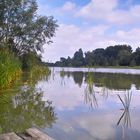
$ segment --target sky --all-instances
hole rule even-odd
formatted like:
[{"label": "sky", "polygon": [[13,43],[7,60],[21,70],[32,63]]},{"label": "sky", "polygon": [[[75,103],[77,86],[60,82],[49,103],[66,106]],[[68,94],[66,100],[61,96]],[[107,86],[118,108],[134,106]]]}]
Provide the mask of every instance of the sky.
[{"label": "sky", "polygon": [[59,57],[63,57],[67,58],[68,56],[72,57],[75,52],[81,48],[84,52],[93,50],[97,48],[105,48],[111,45],[123,44],[127,44],[131,45],[134,51],[140,44],[140,0],[37,0],[38,4],[38,14],[45,16],[52,16],[56,19],[59,26],[53,39],[53,43],[49,45],[45,44],[44,47],[43,60],[47,62],[54,62],[61,59]]}]

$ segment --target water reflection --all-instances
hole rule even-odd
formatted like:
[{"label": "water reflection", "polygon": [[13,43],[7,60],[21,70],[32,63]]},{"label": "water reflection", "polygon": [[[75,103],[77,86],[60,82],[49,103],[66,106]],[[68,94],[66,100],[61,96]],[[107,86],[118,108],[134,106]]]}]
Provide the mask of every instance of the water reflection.
[{"label": "water reflection", "polygon": [[117,123],[117,125],[121,125],[119,124],[123,125],[123,126],[128,128],[131,127],[131,123],[130,112],[129,110],[123,110],[123,112],[119,119]]},{"label": "water reflection", "polygon": [[[45,128],[44,131],[48,133],[57,140],[65,139],[68,140],[91,140],[95,139],[100,140],[122,140],[120,139],[129,140],[138,140],[140,136],[139,115],[140,117],[139,89],[140,85],[138,79],[140,76],[119,74],[96,73],[90,72],[66,71],[59,69],[61,70],[56,72],[54,81],[48,84],[47,82],[43,81],[38,83],[38,86],[43,89],[44,93],[46,92],[43,97],[47,99],[53,100],[59,118],[55,124],[54,124],[52,129]],[[129,93],[129,97],[127,92],[132,90],[132,95]],[[64,83],[62,87],[61,80],[65,81],[65,85]],[[89,105],[93,107],[92,109],[89,109]],[[130,97],[133,96],[133,100],[131,101]],[[136,108],[132,110],[130,109],[136,107]],[[131,112],[131,118],[129,117]],[[124,110],[128,107],[129,109]],[[124,104],[123,107],[122,100]],[[131,102],[131,106],[130,105],[130,100]],[[116,95],[119,94],[119,96]]]},{"label": "water reflection", "polygon": [[[24,86],[19,87],[18,90],[13,89],[14,91],[9,90],[7,94],[2,94],[0,97],[0,127],[3,132],[16,131],[16,132],[21,131],[33,125],[43,127],[42,131],[44,131],[57,140],[94,140],[122,140],[120,139],[129,140],[139,140],[140,134],[140,124],[139,126],[140,118],[140,99],[139,92],[140,82],[139,80],[140,76],[119,74],[98,73],[88,72],[72,72],[61,69],[61,71],[57,71],[57,73],[55,69],[52,69],[53,72],[50,78],[41,77],[43,78],[35,81],[36,82],[30,82],[30,78],[25,78],[24,82]],[[92,109],[88,107],[92,107]]]},{"label": "water reflection", "polygon": [[65,79],[64,81],[65,74],[64,76],[64,72],[63,68],[60,72],[61,81],[61,85],[65,85]]},{"label": "water reflection", "polygon": [[125,95],[124,93],[124,98],[122,98],[119,94],[117,95],[123,106],[123,109],[120,109],[124,111],[123,112],[117,123],[117,125],[120,125],[122,121],[122,125],[128,128],[129,127],[131,127],[131,123],[130,112],[130,105],[132,96],[132,92],[130,91],[128,91]]},{"label": "water reflection", "polygon": [[98,103],[96,97],[96,95],[94,89],[94,80],[93,76],[91,72],[90,72],[86,75],[85,80],[86,84],[85,93],[85,97],[84,95],[85,99],[84,97],[86,103],[89,104],[90,104],[91,107],[93,107],[93,104],[96,109],[98,107]]},{"label": "water reflection", "polygon": [[4,93],[1,95],[0,96],[0,129],[1,133],[11,132],[12,131],[17,132],[21,132],[26,131],[24,130],[33,126],[40,127],[52,127],[52,124],[55,123],[56,119],[57,119],[56,114],[54,111],[54,107],[52,106],[52,102],[48,100],[47,101],[43,101],[42,99],[43,95],[43,92],[32,87],[25,87],[23,88],[18,90],[17,93]]},{"label": "water reflection", "polygon": [[114,89],[115,91],[120,90],[124,91],[126,90],[130,90],[132,86],[132,84],[135,84],[136,89],[139,89],[140,85],[140,81],[138,80],[140,77],[139,75],[118,74],[104,73],[94,73],[89,71],[87,72],[78,72],[64,71],[64,69],[60,71],[60,75],[62,82],[61,80],[61,85],[64,85],[67,81],[69,79],[65,79],[65,77],[69,78],[73,78],[74,83],[80,87],[84,87],[85,84],[84,93],[84,99],[85,103],[90,105],[92,107],[98,108],[98,104],[97,95],[103,96],[105,100],[106,99],[108,98],[109,91],[112,95]]},{"label": "water reflection", "polygon": [[[118,90],[122,89],[123,90],[129,90],[131,89],[131,85],[134,84],[135,84],[136,88],[139,89],[140,87],[140,75],[133,75],[125,74],[121,74],[115,73],[117,74],[111,73],[113,74],[109,73],[98,73],[90,72],[92,76],[93,76],[94,85],[96,85],[98,87],[105,87],[109,89],[113,89]],[[73,77],[74,82],[80,86],[85,81],[82,79],[85,79],[89,73],[89,72],[77,72],[63,71],[63,78],[64,76],[71,77],[69,76]]]}]

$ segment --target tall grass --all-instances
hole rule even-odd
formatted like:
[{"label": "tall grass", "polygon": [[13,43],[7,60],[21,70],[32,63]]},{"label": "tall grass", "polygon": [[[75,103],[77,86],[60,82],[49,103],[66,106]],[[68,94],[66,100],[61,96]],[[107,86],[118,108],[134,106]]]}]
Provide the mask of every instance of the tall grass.
[{"label": "tall grass", "polygon": [[0,89],[2,88],[6,88],[10,86],[14,81],[15,80],[18,78],[21,73],[21,65],[19,60],[12,53],[5,49],[0,49]]},{"label": "tall grass", "polygon": [[96,109],[98,106],[98,102],[95,94],[94,87],[94,80],[93,76],[91,72],[88,72],[86,79],[87,87],[86,85],[85,92],[85,102],[90,104],[91,107],[93,107],[93,104]]},{"label": "tall grass", "polygon": [[29,71],[28,69],[29,75],[29,79],[33,81],[34,81],[44,78],[42,77],[47,78],[48,78],[48,76],[50,73],[51,72],[47,66],[35,65],[37,66],[33,66]]}]

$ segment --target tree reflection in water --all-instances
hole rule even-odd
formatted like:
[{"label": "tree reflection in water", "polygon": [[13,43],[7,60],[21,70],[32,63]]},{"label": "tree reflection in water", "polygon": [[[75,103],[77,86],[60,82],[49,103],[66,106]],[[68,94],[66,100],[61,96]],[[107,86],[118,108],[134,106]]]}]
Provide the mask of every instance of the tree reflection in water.
[{"label": "tree reflection in water", "polygon": [[61,83],[62,86],[65,85],[65,78],[64,80],[65,74],[64,69],[63,67],[61,71],[60,71]]},{"label": "tree reflection in water", "polygon": [[[84,90],[84,97],[85,103],[91,105],[89,106],[97,108],[98,106],[97,97],[96,99],[96,94],[98,94],[102,95],[106,100],[108,96],[108,88],[107,88],[104,86],[98,83],[96,83],[95,78],[94,80],[95,76],[93,72],[92,71],[91,73],[89,68],[89,72],[72,72],[64,71],[64,69],[60,71],[60,75],[61,79],[62,80],[61,85],[63,85],[62,83],[67,83],[64,81],[64,77],[67,76],[68,78],[71,77],[73,78],[75,84],[77,84],[80,88],[85,84],[86,86]],[[100,89],[100,91],[95,91],[94,87],[99,87]]]},{"label": "tree reflection in water", "polygon": [[96,109],[98,107],[98,103],[96,97],[96,95],[94,89],[94,81],[93,76],[91,72],[88,72],[88,73],[85,79],[87,86],[86,84],[85,93],[85,102],[89,104],[90,104],[91,107],[93,107],[93,104]]},{"label": "tree reflection in water", "polygon": [[57,119],[56,115],[54,111],[54,107],[52,107],[52,102],[50,101],[43,101],[42,99],[43,93],[40,91],[35,90],[33,87],[27,87],[17,92],[19,93],[15,94],[7,94],[5,93],[0,96],[0,129],[2,132],[3,133],[14,131],[15,132],[23,132],[24,130],[33,126],[40,127],[51,127],[54,122],[55,124],[56,119]]},{"label": "tree reflection in water", "polygon": [[62,77],[63,83],[67,84],[67,83],[64,78],[65,76],[73,78],[74,83],[80,87],[81,88],[85,86],[86,86],[84,90],[85,96],[84,95],[85,99],[84,97],[85,102],[89,104],[93,107],[98,107],[98,105],[97,96],[100,95],[104,97],[106,99],[108,98],[109,94],[110,93],[116,90],[129,90],[131,89],[131,85],[134,84],[137,90],[140,86],[140,79],[139,81],[140,76],[138,75],[121,74],[113,73],[103,73],[93,72],[89,70],[88,72],[76,71],[65,71],[63,68],[60,74],[61,79]]}]

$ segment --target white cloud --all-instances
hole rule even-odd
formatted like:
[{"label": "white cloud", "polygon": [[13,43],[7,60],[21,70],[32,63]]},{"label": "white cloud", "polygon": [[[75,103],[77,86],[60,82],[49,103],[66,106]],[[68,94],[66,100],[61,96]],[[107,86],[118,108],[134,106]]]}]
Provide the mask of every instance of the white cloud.
[{"label": "white cloud", "polygon": [[[43,55],[45,60],[59,60],[60,57],[67,57],[68,55],[72,56],[74,52],[80,48],[81,48],[85,51],[86,50],[91,50],[96,48],[94,47],[102,47],[105,42],[104,35],[105,37],[105,32],[108,28],[108,26],[104,25],[99,25],[94,27],[90,27],[86,29],[81,28],[75,25],[67,25],[63,24],[61,25],[60,25],[59,29],[56,34],[56,38],[54,38],[54,42],[52,45],[48,46],[45,45],[44,47],[46,47],[44,55]],[[108,43],[108,41],[106,45],[110,45]]]},{"label": "white cloud", "polygon": [[61,10],[64,11],[70,11],[70,12],[74,10],[76,8],[76,4],[69,1],[67,2],[62,6]]},{"label": "white cloud", "polygon": [[[139,24],[140,20],[140,5],[131,5],[130,9],[125,10],[121,9],[118,9],[118,4],[119,0],[91,0],[86,6],[80,7],[74,3],[69,1],[65,3],[60,7],[51,8],[46,5],[39,5],[38,13],[42,15],[54,15],[58,19],[59,23],[62,23],[58,29],[57,33],[55,38],[53,39],[54,43],[50,45],[44,45],[45,51],[43,57],[45,61],[53,61],[53,62],[57,60],[61,57],[73,56],[74,52],[80,48],[84,51],[92,50],[100,47],[104,48],[110,45],[123,44],[128,44],[132,45],[134,50],[139,46],[140,40],[140,29],[137,24],[137,28],[133,23]],[[122,25],[129,25],[130,29],[126,31],[124,28],[126,26],[119,26]],[[81,25],[75,25],[75,23],[79,23],[81,20]],[[79,16],[84,18],[79,21]],[[66,23],[63,22],[67,19]],[[65,24],[69,22],[69,25]],[[129,0],[130,4],[131,0]]]},{"label": "white cloud", "polygon": [[104,48],[110,45],[123,44],[129,44],[133,46],[134,48],[132,49],[134,49],[139,46],[140,40],[140,29],[133,29],[129,31],[119,30],[115,33],[110,35],[107,35],[106,32],[109,28],[109,26],[105,25],[99,25],[91,27],[86,28],[84,29],[79,27],[75,25],[69,25],[61,24],[58,31],[57,30],[56,38],[54,38],[54,43],[49,46],[43,46],[47,48],[45,48],[45,53],[43,54],[44,60],[50,60],[54,61],[59,60],[60,56],[61,57],[73,56],[74,52],[80,48],[84,49],[82,50],[84,51],[93,50],[100,47],[103,48]]},{"label": "white cloud", "polygon": [[107,15],[109,13],[115,8],[117,4],[117,0],[105,0],[107,1],[103,0],[93,0],[85,6],[83,7],[78,11],[77,10],[77,15],[80,16],[84,17],[85,18],[92,18],[90,19],[95,18],[105,18]]},{"label": "white cloud", "polygon": [[99,19],[108,22],[108,23],[121,24],[138,23],[136,22],[140,21],[140,5],[131,6],[128,10],[122,10],[118,9],[118,5],[119,1],[117,0],[92,0],[91,2],[83,7],[78,11],[77,10],[76,16],[79,16],[88,19],[92,20]]},{"label": "white cloud", "polygon": [[140,29],[138,28],[134,28],[136,29],[132,29],[128,31],[118,30],[115,35],[116,36],[112,36],[118,40],[122,40],[133,46],[133,50],[134,49],[140,45]]}]

